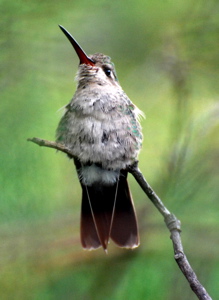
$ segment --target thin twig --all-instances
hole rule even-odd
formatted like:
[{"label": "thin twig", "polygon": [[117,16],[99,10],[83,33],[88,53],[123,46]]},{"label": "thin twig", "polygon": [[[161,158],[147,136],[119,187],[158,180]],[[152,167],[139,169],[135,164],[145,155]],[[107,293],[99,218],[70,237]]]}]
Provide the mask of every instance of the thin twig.
[{"label": "thin twig", "polygon": [[69,156],[73,158],[74,156],[74,155],[70,149],[63,144],[54,142],[34,137],[32,138],[28,138],[27,141],[30,141],[40,146],[42,146],[55,149],[62,152],[67,154]]},{"label": "thin twig", "polygon": [[182,243],[180,235],[181,229],[181,224],[179,220],[171,213],[168,210],[164,205],[161,200],[156,194],[147,182],[138,167],[138,162],[136,162],[131,166],[130,166],[128,170],[134,177],[148,197],[164,217],[165,223],[171,234],[171,239],[173,244],[174,252],[174,257],[179,267],[189,283],[191,288],[200,300],[213,300],[209,295],[205,289],[198,280],[196,275],[188,261],[183,249]]},{"label": "thin twig", "polygon": [[[161,200],[147,182],[138,167],[138,162],[136,161],[133,165],[128,167],[128,172],[132,174],[142,189],[155,206],[163,216],[167,227],[171,234],[171,239],[173,244],[174,252],[174,257],[180,269],[186,278],[189,283],[191,288],[200,300],[212,300],[205,289],[198,280],[196,275],[188,261],[184,252],[180,235],[181,230],[181,226],[180,222],[164,205]],[[74,153],[68,148],[65,145],[58,143],[37,138],[30,138],[27,140],[42,146],[52,148],[65,153],[70,157],[74,157]]]}]

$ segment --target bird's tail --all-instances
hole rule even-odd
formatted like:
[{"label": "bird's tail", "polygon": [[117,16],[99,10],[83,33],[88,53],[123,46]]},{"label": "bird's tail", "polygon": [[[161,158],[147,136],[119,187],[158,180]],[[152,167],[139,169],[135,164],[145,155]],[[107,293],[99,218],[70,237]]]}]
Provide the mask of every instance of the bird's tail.
[{"label": "bird's tail", "polygon": [[86,186],[82,184],[82,196],[81,219],[81,241],[83,248],[90,250],[95,249],[101,246],[106,252],[110,237],[119,247],[130,248],[136,248],[139,244],[139,239],[137,221],[133,201],[129,189],[127,179],[127,172],[122,171],[118,180],[114,185],[95,184],[91,186]]}]

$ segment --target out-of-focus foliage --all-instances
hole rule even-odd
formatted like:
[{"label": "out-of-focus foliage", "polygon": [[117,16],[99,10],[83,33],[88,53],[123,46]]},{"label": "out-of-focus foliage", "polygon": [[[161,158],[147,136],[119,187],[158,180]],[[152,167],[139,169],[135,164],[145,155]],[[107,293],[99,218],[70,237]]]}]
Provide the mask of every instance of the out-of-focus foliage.
[{"label": "out-of-focus foliage", "polygon": [[198,276],[213,298],[217,297],[219,273],[218,200],[219,190],[219,102],[218,43],[219,21],[219,1],[139,1],[112,1],[98,0],[89,2],[84,0],[72,1],[0,1],[1,46],[0,56],[1,74],[0,134],[1,138],[0,179],[0,299],[111,299],[179,299],[196,299],[173,260],[173,252],[169,236],[161,217],[144,195],[134,180],[129,178],[138,213],[141,232],[141,247],[134,251],[119,250],[110,245],[108,257],[100,250],[93,252],[85,252],[81,249],[79,239],[80,189],[73,165],[65,156],[52,150],[38,147],[25,141],[33,136],[54,140],[55,130],[62,113],[58,110],[70,100],[75,89],[74,78],[78,63],[76,54],[56,24],[61,24],[68,29],[88,53],[102,52],[111,56],[115,64],[121,85],[132,100],[147,116],[142,122],[145,139],[140,157],[140,167],[145,176],[169,209],[182,221],[183,231],[182,237],[187,255]]}]

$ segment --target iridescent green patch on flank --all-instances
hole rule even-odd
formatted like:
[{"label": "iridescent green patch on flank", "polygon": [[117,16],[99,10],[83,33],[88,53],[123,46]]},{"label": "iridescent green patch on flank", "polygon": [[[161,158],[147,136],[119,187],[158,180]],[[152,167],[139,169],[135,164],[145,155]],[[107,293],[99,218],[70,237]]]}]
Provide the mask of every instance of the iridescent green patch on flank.
[{"label": "iridescent green patch on flank", "polygon": [[123,105],[119,105],[118,107],[118,111],[122,112],[122,113],[126,114],[125,111],[126,113],[126,109]]},{"label": "iridescent green patch on flank", "polygon": [[57,137],[57,142],[62,142],[64,141],[64,137],[67,131],[68,131],[67,124],[67,123],[63,121],[61,122],[60,122],[57,133],[58,139]]},{"label": "iridescent green patch on flank", "polygon": [[139,137],[139,131],[138,130],[134,130],[132,131],[136,137]]},{"label": "iridescent green patch on flank", "polygon": [[135,108],[133,104],[132,104],[127,107],[131,110],[135,110],[133,109]]}]

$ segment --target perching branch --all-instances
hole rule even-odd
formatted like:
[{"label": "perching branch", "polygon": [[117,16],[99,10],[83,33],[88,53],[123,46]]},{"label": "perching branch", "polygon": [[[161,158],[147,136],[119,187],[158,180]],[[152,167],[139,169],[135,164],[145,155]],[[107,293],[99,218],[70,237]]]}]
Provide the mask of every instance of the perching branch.
[{"label": "perching branch", "polygon": [[[128,167],[128,172],[132,174],[142,189],[155,206],[163,216],[167,227],[171,234],[170,236],[173,244],[174,252],[174,257],[179,267],[189,283],[191,288],[200,300],[212,300],[205,289],[198,280],[196,275],[188,261],[184,252],[181,240],[180,234],[181,230],[181,226],[180,222],[164,205],[161,200],[156,194],[147,182],[138,167],[138,163],[137,161],[132,165]],[[37,138],[29,138],[28,141],[30,141],[41,146],[52,148],[65,153],[70,157],[74,158],[74,155],[69,148],[62,144],[51,141],[41,139]]]},{"label": "perching branch", "polygon": [[70,149],[65,146],[64,144],[58,143],[51,141],[46,140],[34,137],[35,138],[28,138],[27,141],[30,141],[40,146],[42,146],[52,148],[67,154],[69,156],[73,158],[74,156]]},{"label": "perching branch", "polygon": [[132,174],[141,187],[148,197],[163,216],[167,227],[171,233],[170,237],[172,241],[174,250],[174,257],[179,267],[189,283],[191,288],[200,300],[212,300],[205,289],[198,280],[196,275],[188,261],[183,249],[182,243],[180,235],[181,229],[181,224],[179,220],[171,213],[167,209],[164,205],[161,200],[156,194],[147,182],[141,172],[138,168],[138,162],[136,162],[131,166],[130,166],[128,171]]}]

